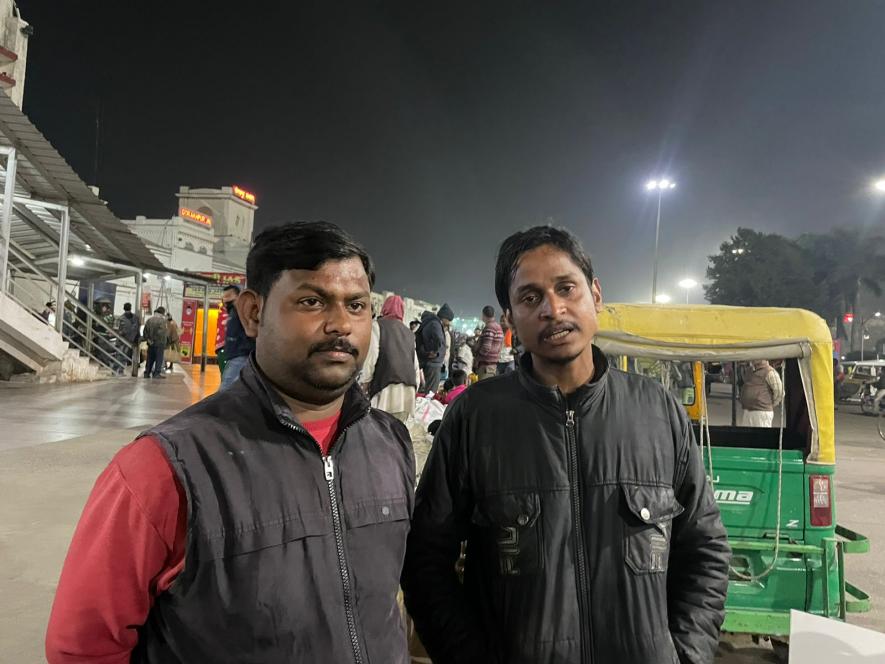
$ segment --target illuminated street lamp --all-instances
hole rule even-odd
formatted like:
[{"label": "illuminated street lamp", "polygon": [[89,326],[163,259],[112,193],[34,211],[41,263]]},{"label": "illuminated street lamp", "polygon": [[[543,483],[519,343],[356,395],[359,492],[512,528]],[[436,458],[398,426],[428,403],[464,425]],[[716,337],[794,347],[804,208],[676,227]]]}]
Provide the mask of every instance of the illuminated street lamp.
[{"label": "illuminated street lamp", "polygon": [[655,302],[661,304],[666,304],[670,303],[672,299],[667,293],[662,293],[655,296]]},{"label": "illuminated street lamp", "polygon": [[689,291],[694,288],[698,286],[698,282],[690,277],[687,277],[678,282],[680,288],[684,289],[685,293],[685,303],[688,304],[688,299]]},{"label": "illuminated street lamp", "polygon": [[662,198],[664,191],[671,190],[676,187],[676,183],[668,178],[648,180],[645,187],[648,192],[652,192],[657,191],[658,200],[657,203],[657,214],[655,240],[654,259],[652,291],[652,302],[657,302],[657,289],[658,255],[662,202]]},{"label": "illuminated street lamp", "polygon": [[881,193],[885,193],[885,178],[883,178],[878,180],[873,183],[873,189],[877,192]]}]

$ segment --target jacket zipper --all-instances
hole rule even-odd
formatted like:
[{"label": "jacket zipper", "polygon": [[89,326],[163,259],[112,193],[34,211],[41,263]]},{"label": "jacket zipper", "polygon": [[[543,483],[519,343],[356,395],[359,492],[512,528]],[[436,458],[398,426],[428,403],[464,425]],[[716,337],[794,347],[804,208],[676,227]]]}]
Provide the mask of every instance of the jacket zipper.
[{"label": "jacket zipper", "polygon": [[[349,572],[345,552],[342,523],[335,484],[335,468],[333,459],[330,454],[322,455],[322,449],[317,445],[321,453],[324,467],[324,473],[330,498],[334,533],[340,577],[342,582],[345,613],[355,664],[363,664],[363,659],[357,631],[353,597]],[[361,418],[357,418],[343,429],[330,448],[334,447],[352,425]],[[308,434],[290,423],[285,423],[288,427],[296,431]]]},{"label": "jacket zipper", "polygon": [[589,583],[583,532],[583,506],[581,496],[581,485],[579,477],[578,450],[574,410],[566,410],[566,432],[569,455],[569,476],[571,487],[573,525],[575,536],[577,590],[579,617],[582,634],[582,661],[589,663],[593,661],[593,649],[592,632],[590,622],[588,593]]}]

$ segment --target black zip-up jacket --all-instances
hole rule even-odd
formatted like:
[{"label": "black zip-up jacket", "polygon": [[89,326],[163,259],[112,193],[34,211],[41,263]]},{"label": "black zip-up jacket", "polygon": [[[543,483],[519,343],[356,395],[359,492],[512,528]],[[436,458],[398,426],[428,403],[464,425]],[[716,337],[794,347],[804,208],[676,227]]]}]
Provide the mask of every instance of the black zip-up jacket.
[{"label": "black zip-up jacket", "polygon": [[[698,664],[712,662],[724,616],[730,548],[687,416],[675,399],[655,380],[608,369],[604,355],[594,347],[595,379],[568,397],[533,380],[530,355],[525,357],[518,372],[474,384],[456,400],[442,421],[420,481],[402,581],[407,607],[434,664]],[[467,540],[463,586],[454,572],[461,542]]]},{"label": "black zip-up jacket", "polygon": [[133,664],[291,664],[408,664],[406,639],[396,598],[414,495],[414,457],[406,428],[390,415],[370,408],[363,391],[354,385],[346,395],[339,422],[339,434],[326,458],[251,358],[232,388],[201,401],[151,430],[160,441],[187,496],[188,516],[185,566],[168,591],[158,596],[140,633]]}]

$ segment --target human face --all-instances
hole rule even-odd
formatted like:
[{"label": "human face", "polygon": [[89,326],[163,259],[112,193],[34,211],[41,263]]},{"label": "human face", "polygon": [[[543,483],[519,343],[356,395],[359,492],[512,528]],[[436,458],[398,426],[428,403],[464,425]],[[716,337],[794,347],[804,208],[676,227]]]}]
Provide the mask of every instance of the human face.
[{"label": "human face", "polygon": [[256,358],[261,369],[284,394],[296,400],[315,405],[326,405],[343,395],[355,379],[367,354],[371,333],[372,321],[369,280],[360,258],[350,258],[343,260],[328,261],[315,270],[288,270],[282,273],[265,298],[248,289],[244,290],[237,299],[236,305],[247,334],[256,338]]},{"label": "human face", "polygon": [[225,305],[229,303],[234,302],[237,298],[238,294],[234,289],[224,290],[222,296],[222,301]]},{"label": "human face", "polygon": [[570,364],[588,352],[592,358],[591,342],[598,328],[597,315],[602,309],[602,295],[598,280],[594,279],[591,286],[584,274],[568,254],[550,245],[543,245],[521,255],[509,292],[511,306],[509,317],[518,337],[535,360],[560,365]]}]

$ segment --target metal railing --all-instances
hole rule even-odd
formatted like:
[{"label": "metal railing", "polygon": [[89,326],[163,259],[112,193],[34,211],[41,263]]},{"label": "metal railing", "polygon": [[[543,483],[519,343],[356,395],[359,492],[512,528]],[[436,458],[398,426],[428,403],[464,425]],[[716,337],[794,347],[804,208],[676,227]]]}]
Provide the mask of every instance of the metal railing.
[{"label": "metal railing", "polygon": [[[8,296],[41,320],[45,320],[39,311],[29,303],[46,301],[47,293],[64,292],[64,302],[56,302],[56,317],[62,316],[61,329],[62,338],[72,347],[98,364],[116,373],[125,373],[133,362],[138,361],[137,346],[120,335],[116,329],[80,302],[76,296],[58,288],[57,280],[44,273],[15,245],[11,243],[8,267],[9,282],[6,292]],[[48,299],[55,299],[50,295]]]}]

